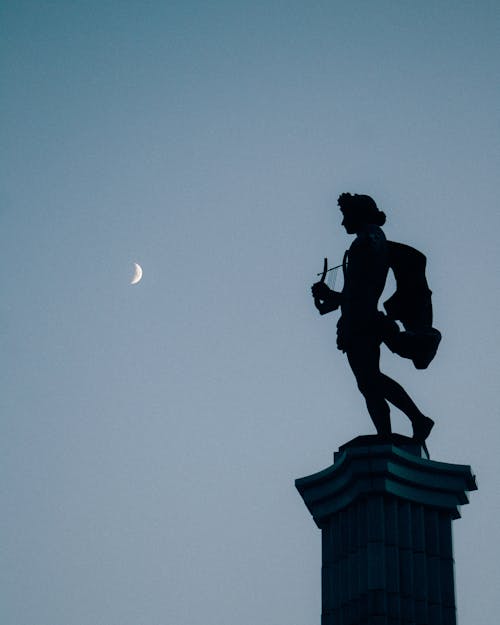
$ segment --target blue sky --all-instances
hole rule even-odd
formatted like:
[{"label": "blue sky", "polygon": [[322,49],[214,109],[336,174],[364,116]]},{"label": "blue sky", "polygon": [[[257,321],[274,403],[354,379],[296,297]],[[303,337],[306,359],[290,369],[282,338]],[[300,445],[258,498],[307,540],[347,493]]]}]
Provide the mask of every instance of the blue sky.
[{"label": "blue sky", "polygon": [[[18,2],[0,8],[2,163],[0,222],[3,297],[0,306],[3,392],[1,400],[2,588],[1,622],[7,625],[190,625],[304,624],[320,617],[320,536],[293,486],[294,479],[328,466],[338,445],[373,429],[344,357],[335,348],[335,315],[318,317],[308,290],[326,255],[336,265],[351,241],[341,228],[335,197],[343,191],[369,193],[387,214],[386,236],[421,248],[429,257],[428,278],[434,293],[435,323],[444,336],[437,358],[424,373],[391,354],[382,354],[383,370],[400,380],[437,424],[428,445],[435,460],[473,465],[480,487],[454,528],[459,622],[490,625],[497,607],[500,494],[498,486],[499,273],[498,148],[498,4],[493,2],[277,2],[113,2]],[[134,261],[145,269],[141,284],[129,286]],[[409,434],[409,423],[394,409],[394,430]]]}]

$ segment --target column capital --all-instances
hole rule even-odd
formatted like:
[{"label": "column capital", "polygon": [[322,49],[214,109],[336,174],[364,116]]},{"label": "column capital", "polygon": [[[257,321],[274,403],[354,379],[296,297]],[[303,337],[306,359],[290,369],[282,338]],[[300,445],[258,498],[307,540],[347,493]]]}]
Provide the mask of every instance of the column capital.
[{"label": "column capital", "polygon": [[446,511],[453,520],[460,517],[459,507],[468,503],[467,493],[478,488],[470,466],[439,462],[422,458],[421,447],[410,438],[399,435],[393,435],[385,440],[374,434],[373,436],[360,436],[342,445],[334,455],[334,464],[319,472],[296,480],[295,485],[318,526],[322,528],[327,519],[345,508],[358,499],[375,494],[386,495],[434,509]]}]

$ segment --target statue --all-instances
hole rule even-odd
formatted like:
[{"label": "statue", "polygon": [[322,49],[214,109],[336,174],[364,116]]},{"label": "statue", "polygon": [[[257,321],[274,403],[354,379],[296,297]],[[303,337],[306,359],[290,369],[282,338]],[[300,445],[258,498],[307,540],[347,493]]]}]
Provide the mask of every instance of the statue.
[{"label": "statue", "polygon": [[[401,385],[379,370],[380,347],[383,342],[394,354],[411,359],[417,369],[425,369],[435,356],[441,337],[440,332],[432,327],[432,312],[431,293],[425,277],[426,258],[422,253],[406,245],[387,241],[381,227],[387,219],[370,196],[344,193],[339,196],[338,204],[343,215],[342,223],[348,234],[357,235],[342,262],[344,284],[341,292],[330,289],[325,282],[328,271],[326,258],[321,279],[311,288],[315,305],[321,316],[341,308],[341,316],[337,324],[337,348],[345,353],[378,435],[384,438],[391,437],[390,403],[400,409],[411,421],[414,441],[420,443],[429,457],[426,442],[435,422],[423,414]],[[385,314],[378,310],[378,302],[384,288],[389,269],[393,270],[396,281],[396,291],[384,304]],[[403,331],[396,321],[403,323]]]}]

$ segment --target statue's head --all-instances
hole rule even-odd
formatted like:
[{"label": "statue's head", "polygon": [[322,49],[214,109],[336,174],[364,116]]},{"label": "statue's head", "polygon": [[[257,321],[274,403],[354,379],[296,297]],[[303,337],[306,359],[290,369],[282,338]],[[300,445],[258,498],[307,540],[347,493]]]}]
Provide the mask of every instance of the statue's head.
[{"label": "statue's head", "polygon": [[344,218],[342,222],[348,233],[352,234],[358,231],[361,226],[365,224],[373,224],[381,226],[385,223],[386,219],[385,213],[379,210],[375,202],[370,196],[358,194],[342,193],[338,199],[338,204],[342,213]]}]

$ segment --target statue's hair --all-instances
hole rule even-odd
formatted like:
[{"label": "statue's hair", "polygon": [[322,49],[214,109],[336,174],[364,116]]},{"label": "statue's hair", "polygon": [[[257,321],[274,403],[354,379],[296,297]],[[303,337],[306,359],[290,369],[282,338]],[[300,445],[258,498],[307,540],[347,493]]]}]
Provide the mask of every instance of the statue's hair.
[{"label": "statue's hair", "polygon": [[341,211],[345,214],[347,212],[353,212],[364,221],[380,226],[384,225],[386,218],[385,213],[379,210],[375,202],[370,196],[358,194],[342,193],[337,200]]}]

